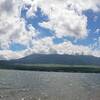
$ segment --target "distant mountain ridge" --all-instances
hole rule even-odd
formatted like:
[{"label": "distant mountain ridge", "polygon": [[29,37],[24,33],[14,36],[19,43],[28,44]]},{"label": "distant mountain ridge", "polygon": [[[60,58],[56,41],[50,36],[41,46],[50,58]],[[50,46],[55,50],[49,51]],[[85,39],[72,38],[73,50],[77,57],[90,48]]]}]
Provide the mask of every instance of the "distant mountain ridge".
[{"label": "distant mountain ridge", "polygon": [[11,63],[12,64],[16,64],[14,63],[19,64],[60,64],[75,65],[99,65],[100,67],[100,58],[92,56],[78,55],[65,55],[51,54],[33,54],[31,55],[30,55],[26,57],[20,59],[7,61],[2,61],[4,62]]}]

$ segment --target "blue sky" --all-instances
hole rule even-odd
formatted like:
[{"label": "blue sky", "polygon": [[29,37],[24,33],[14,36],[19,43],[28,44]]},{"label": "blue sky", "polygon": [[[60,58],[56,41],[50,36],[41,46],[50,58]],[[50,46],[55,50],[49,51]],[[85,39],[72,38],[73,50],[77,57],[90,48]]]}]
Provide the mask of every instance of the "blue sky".
[{"label": "blue sky", "polygon": [[[30,0],[17,0],[19,1],[13,0],[8,2],[8,0],[1,0],[0,3],[0,10],[1,14],[0,18],[1,22],[0,23],[0,35],[1,33],[0,42],[0,56],[2,53],[2,56],[4,51],[5,53],[4,55],[7,54],[6,52],[17,53],[19,54],[17,55],[21,55],[21,53],[30,50],[32,54],[33,53],[54,53],[51,51],[55,51],[56,53],[73,54],[77,53],[82,54],[87,54],[96,55],[100,55],[100,1],[98,0],[95,1],[91,0],[85,0],[84,2],[81,0],[77,0],[77,2],[74,2],[74,0],[63,1],[55,0],[42,0],[44,1],[38,0],[39,1],[35,0],[34,1]],[[9,11],[8,13],[8,9],[9,7]],[[21,56],[25,56],[27,55],[23,55]]]},{"label": "blue sky", "polygon": [[[88,31],[89,29],[88,36],[84,39],[77,39],[77,40],[73,37],[68,36],[61,38],[57,38],[56,36],[53,40],[54,43],[57,44],[61,43],[65,40],[68,40],[72,42],[73,44],[82,45],[88,46],[93,44],[97,41],[94,40],[99,38],[98,37],[100,36],[100,30],[97,34],[96,30],[99,29],[100,29],[100,12],[96,12],[96,13],[91,10],[86,10],[88,11],[83,12],[85,16],[86,15],[88,20],[87,27]],[[39,27],[39,23],[44,21],[48,21],[48,16],[42,14],[41,10],[39,7],[38,10],[34,13],[36,13],[36,16],[34,17],[26,18],[26,14],[27,10],[26,10],[23,8],[22,7],[21,13],[21,17],[25,19],[26,23],[26,29],[28,30],[28,27],[27,26],[30,24],[32,24],[33,27],[41,33],[37,35],[39,36],[37,37],[41,38],[46,37],[53,36],[53,31],[46,28],[44,28],[40,26]],[[26,47],[22,45],[17,43],[13,43],[10,48],[14,51],[18,51],[26,49]],[[96,20],[95,18],[96,16]]]},{"label": "blue sky", "polygon": [[[95,31],[98,29],[100,29],[100,12],[94,12],[91,10],[86,10],[88,11],[84,11],[83,13],[87,18],[88,21],[87,22],[88,36],[84,39],[77,39],[73,37],[67,36],[60,38],[55,37],[54,40],[53,38],[54,43],[58,44],[64,41],[64,40],[68,40],[72,42],[74,44],[80,45],[84,45],[88,46],[93,44],[97,41],[94,40],[99,38],[98,37],[100,36],[100,31],[98,32]],[[39,23],[44,21],[48,21],[48,16],[42,14],[41,10],[39,7],[35,13],[37,15],[34,17],[26,18],[26,12],[28,11],[23,8],[21,11],[21,17],[25,19],[26,23],[26,27],[28,30],[27,26],[28,24],[32,24],[33,27],[41,33],[37,36],[41,38],[45,37],[52,36],[54,32],[53,31],[46,28],[44,28],[40,26],[39,27]],[[16,46],[15,47],[16,49]]]}]

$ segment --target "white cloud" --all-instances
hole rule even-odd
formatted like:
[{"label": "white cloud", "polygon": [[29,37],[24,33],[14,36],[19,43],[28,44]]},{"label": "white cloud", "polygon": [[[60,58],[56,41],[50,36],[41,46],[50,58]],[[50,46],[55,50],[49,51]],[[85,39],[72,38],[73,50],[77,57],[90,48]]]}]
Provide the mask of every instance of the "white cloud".
[{"label": "white cloud", "polygon": [[93,21],[96,22],[98,18],[98,16],[94,16]]},{"label": "white cloud", "polygon": [[[99,37],[97,38],[96,38],[94,43],[91,45],[90,46],[91,49],[95,51],[93,52],[100,51],[100,37]],[[100,54],[97,55],[100,56]]]},{"label": "white cloud", "polygon": [[66,11],[67,12],[60,13],[57,18],[56,14],[58,13],[54,12],[55,13],[56,13],[55,15],[56,17],[47,22],[40,23],[41,26],[47,28],[52,29],[50,30],[54,30],[56,36],[59,37],[68,36],[72,36],[78,38],[83,38],[87,36],[87,28],[86,30],[87,25],[87,21],[86,17],[82,15],[83,16],[80,16],[74,12]]},{"label": "white cloud", "polygon": [[44,0],[39,2],[38,1],[38,6],[41,8],[42,12],[48,16],[49,18],[48,23],[47,21],[42,23],[40,23],[40,26],[47,28],[48,28],[54,31],[55,32],[54,36],[55,35],[58,37],[69,36],[73,36],[77,38],[83,38],[87,36],[87,20],[86,16],[82,15],[82,10],[79,10],[77,6],[72,2],[68,1],[67,3],[65,0],[59,1],[61,0],[52,0],[46,1],[48,0]]},{"label": "white cloud", "polygon": [[95,32],[95,33],[99,34],[100,33],[100,29],[98,27]]},{"label": "white cloud", "polygon": [[[26,8],[28,11],[26,16],[29,18],[35,16],[35,12],[37,11],[37,7],[41,8],[42,14],[44,14],[48,16],[49,20],[45,22],[39,23],[40,26],[53,30],[54,32],[54,36],[62,38],[64,36],[69,36],[74,37],[77,39],[81,38],[85,38],[88,34],[87,25],[87,18],[82,12],[86,10],[91,9],[94,11],[100,11],[100,1],[98,0],[53,0],[0,0],[0,58],[3,59],[8,59],[19,58],[27,55],[33,53],[50,53],[69,54],[77,54],[75,53],[89,55],[100,56],[100,52],[99,51],[95,51],[93,52],[90,47],[79,45],[75,45],[73,44],[69,41],[64,42],[60,44],[54,44],[52,40],[53,38],[54,37],[49,37],[41,39],[36,40],[34,39],[33,41],[32,37],[37,37],[38,39],[38,33],[36,29],[31,25],[27,26],[29,28],[29,32],[27,29],[26,31],[25,25],[26,23],[24,19],[20,17],[21,13],[21,8],[26,5],[31,5],[30,9]],[[9,47],[12,42],[19,43],[24,45],[27,46],[27,49],[23,51],[17,52],[15,52],[11,50],[9,50]],[[31,42],[31,46],[30,48],[30,44]]]},{"label": "white cloud", "polygon": [[17,42],[21,44],[28,45],[29,40],[36,35],[36,31],[35,31],[34,27],[30,26],[32,25],[28,26],[29,30],[29,31],[26,30],[25,25],[25,20],[20,17],[21,9],[21,8],[23,4],[22,0],[1,0],[0,3],[0,42],[1,46],[0,48],[4,49],[8,49],[10,44],[12,43],[10,42]]},{"label": "white cloud", "polygon": [[71,41],[66,41],[62,43],[58,44],[54,44],[52,39],[55,37],[47,37],[42,39],[36,40],[34,40],[32,45],[33,46],[25,50],[17,52],[15,51],[8,50],[4,50],[0,51],[0,59],[16,59],[21,58],[28,55],[35,53],[38,54],[38,53],[41,54],[63,54],[74,55],[78,54],[79,55],[92,55],[98,57],[100,57],[100,51],[98,50],[94,50],[93,52],[92,48],[87,47],[89,46],[75,45],[70,42]]},{"label": "white cloud", "polygon": [[78,4],[76,5],[80,5],[78,6],[83,10],[89,10],[90,9],[96,12],[99,11],[100,11],[100,0],[83,0],[85,1],[81,0],[71,0],[72,2]]},{"label": "white cloud", "polygon": [[0,50],[0,60],[5,60],[6,59],[7,60],[12,59],[16,59],[21,58],[25,56],[24,54],[24,50],[23,52],[16,52],[9,50]]},{"label": "white cloud", "polygon": [[[77,38],[83,38],[87,36],[88,35],[87,32],[88,32],[87,27],[87,20],[86,16],[85,16],[81,13],[86,10],[91,9],[94,11],[99,11],[100,9],[100,1],[98,0],[92,1],[94,0],[84,0],[84,3],[83,0],[66,0],[68,1],[64,0],[34,0],[34,1],[31,8],[30,7],[29,12],[31,12],[31,14],[27,14],[31,16],[33,11],[33,16],[36,10],[35,7],[40,7],[43,13],[47,15],[49,17],[49,21],[47,22],[40,23],[41,26],[47,28],[48,28],[54,31],[56,36],[58,37],[69,36],[73,36]],[[89,6],[86,6],[87,5]]]},{"label": "white cloud", "polygon": [[100,51],[97,50],[93,51],[92,48],[88,47],[89,46],[75,45],[70,42],[71,41],[66,41],[62,43],[58,44],[54,44],[53,42],[53,38],[55,37],[48,37],[35,41],[33,41],[33,47],[31,48],[30,49],[31,54],[32,52],[35,53],[50,54],[67,54],[72,55],[70,54],[75,55],[75,54],[84,55],[91,55],[95,56],[100,57]]}]

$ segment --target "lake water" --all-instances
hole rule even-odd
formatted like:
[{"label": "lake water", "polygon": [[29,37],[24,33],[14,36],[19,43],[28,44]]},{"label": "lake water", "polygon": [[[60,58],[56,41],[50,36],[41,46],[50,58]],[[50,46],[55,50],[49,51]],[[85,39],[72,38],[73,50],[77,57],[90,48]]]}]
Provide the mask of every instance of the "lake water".
[{"label": "lake water", "polygon": [[60,73],[54,72],[41,72],[27,71],[23,71],[5,70],[0,70],[0,100],[100,100],[100,74],[96,74],[92,73],[91,74],[87,73],[64,73],[58,72]]}]

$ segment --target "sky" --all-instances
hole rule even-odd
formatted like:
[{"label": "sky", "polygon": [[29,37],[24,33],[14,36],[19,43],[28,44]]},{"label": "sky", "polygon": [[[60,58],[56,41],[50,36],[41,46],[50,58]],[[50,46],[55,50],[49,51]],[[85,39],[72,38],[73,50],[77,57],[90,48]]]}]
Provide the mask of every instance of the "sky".
[{"label": "sky", "polygon": [[82,55],[89,55],[93,56],[100,57],[100,0],[49,0],[0,0],[0,60],[7,59],[7,60],[12,59],[16,59],[24,57],[31,54],[62,54],[77,55],[75,54]]}]

